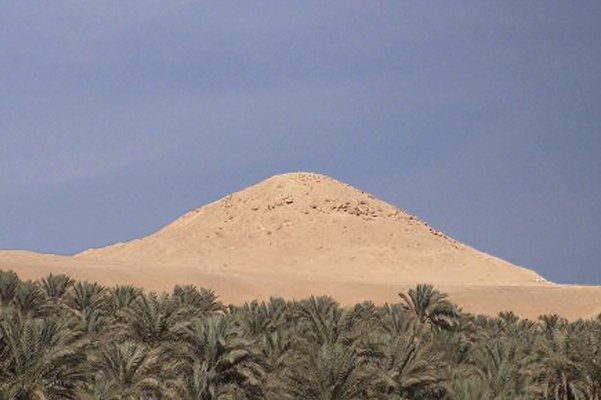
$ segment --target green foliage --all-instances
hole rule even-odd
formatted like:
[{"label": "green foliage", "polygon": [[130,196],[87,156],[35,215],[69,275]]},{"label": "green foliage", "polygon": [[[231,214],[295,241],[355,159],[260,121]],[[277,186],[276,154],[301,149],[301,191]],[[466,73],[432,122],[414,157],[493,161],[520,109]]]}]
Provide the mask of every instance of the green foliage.
[{"label": "green foliage", "polygon": [[0,302],[2,306],[7,307],[12,303],[16,293],[19,282],[17,274],[12,271],[0,271]]},{"label": "green foliage", "polygon": [[213,291],[202,288],[200,290],[193,285],[184,285],[186,286],[176,285],[173,291],[174,297],[185,310],[192,316],[200,316],[222,310],[223,306],[217,301],[217,296]]},{"label": "green foliage", "polygon": [[159,295],[155,293],[146,294],[142,292],[123,312],[123,324],[122,322],[123,333],[126,338],[155,347],[168,342],[175,340],[174,331],[177,327],[178,322],[182,320],[183,314],[183,309],[178,301],[166,294]]},{"label": "green foliage", "polygon": [[417,330],[410,329],[399,335],[382,334],[378,333],[368,336],[363,344],[365,353],[373,360],[378,373],[378,381],[388,395],[395,395],[401,398],[434,398],[440,396],[445,390],[443,383],[447,380],[446,365],[441,353],[434,346],[431,335],[423,330]]},{"label": "green foliage", "polygon": [[375,369],[371,366],[367,357],[362,357],[354,346],[348,346],[338,343],[325,342],[318,346],[312,346],[291,355],[287,368],[279,376],[277,389],[284,398],[295,399],[320,400],[324,399],[351,400],[365,398],[371,398],[370,392],[375,389],[377,377]]},{"label": "green foliage", "polygon": [[430,284],[418,284],[415,289],[410,289],[407,294],[403,293],[398,294],[404,302],[404,307],[407,312],[416,318],[423,324],[428,324],[437,329],[449,329],[453,327],[459,318],[460,313],[456,306],[448,300],[448,295],[437,290]]},{"label": "green foliage", "polygon": [[110,307],[113,312],[117,312],[122,311],[130,307],[133,302],[142,295],[143,292],[142,289],[129,285],[121,285],[113,288],[109,289],[109,293]]},{"label": "green foliage", "polygon": [[26,281],[24,282],[19,282],[13,301],[15,305],[21,313],[23,315],[33,317],[43,315],[46,302],[46,297],[44,292],[39,285],[31,281]]},{"label": "green foliage", "polygon": [[95,369],[94,380],[84,388],[90,398],[102,399],[109,397],[117,397],[121,399],[136,399],[147,396],[167,393],[166,384],[169,366],[162,364],[158,351],[153,351],[143,344],[132,342],[123,343],[108,343],[100,347],[91,357]]},{"label": "green foliage", "polygon": [[87,357],[84,350],[85,341],[69,325],[69,321],[59,321],[52,319],[38,319],[23,317],[16,311],[9,311],[0,313],[0,392],[8,399],[74,399],[77,390],[86,380],[90,371],[85,365]]},{"label": "green foliage", "polygon": [[232,395],[232,390],[242,393],[253,393],[260,392],[264,373],[263,358],[259,347],[254,344],[251,339],[244,337],[242,329],[237,325],[233,319],[220,315],[213,315],[203,319],[196,319],[180,327],[177,332],[178,341],[181,345],[172,350],[177,362],[177,368],[178,375],[183,376],[183,381],[176,391],[184,398],[208,399],[217,399],[227,395]]},{"label": "green foliage", "polygon": [[45,293],[47,297],[53,299],[57,301],[61,300],[68,290],[74,283],[72,279],[66,275],[62,274],[56,275],[50,274],[49,276],[41,279],[40,284],[41,288]]},{"label": "green foliage", "polygon": [[125,285],[107,288],[95,283],[73,281],[66,275],[51,275],[39,281],[20,281],[15,272],[0,272],[0,400],[50,399],[113,400],[167,399],[172,400],[259,400],[468,399],[601,399],[601,318],[570,323],[559,315],[542,315],[538,321],[522,319],[508,310],[495,317],[467,315],[431,285],[419,285],[400,295],[399,303],[379,306],[367,301],[346,309],[329,297],[314,297],[290,302],[278,297],[225,308],[213,291],[189,285],[176,286],[172,293],[147,293],[139,288]]}]

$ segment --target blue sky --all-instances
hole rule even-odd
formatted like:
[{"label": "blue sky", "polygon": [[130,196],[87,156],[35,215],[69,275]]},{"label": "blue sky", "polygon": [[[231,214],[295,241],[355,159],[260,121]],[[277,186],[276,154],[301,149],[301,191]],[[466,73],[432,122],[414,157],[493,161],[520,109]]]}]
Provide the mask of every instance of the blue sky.
[{"label": "blue sky", "polygon": [[147,235],[189,210],[276,174],[298,170],[318,172],[346,181],[404,209],[475,248],[537,271],[548,279],[563,283],[601,284],[601,2],[495,2],[309,1],[298,2],[82,0],[75,2],[1,2],[0,29],[0,248],[67,254]]}]

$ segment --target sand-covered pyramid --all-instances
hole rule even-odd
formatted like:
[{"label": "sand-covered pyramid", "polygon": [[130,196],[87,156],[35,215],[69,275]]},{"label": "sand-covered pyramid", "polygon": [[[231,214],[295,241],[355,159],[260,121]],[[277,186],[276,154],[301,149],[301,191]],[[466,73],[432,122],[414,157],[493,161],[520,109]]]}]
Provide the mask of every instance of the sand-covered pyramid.
[{"label": "sand-covered pyramid", "polygon": [[273,177],[253,186],[192,211],[148,237],[99,249],[86,250],[76,258],[138,263],[142,262],[196,266],[205,270],[223,270],[266,272],[293,274],[318,278],[339,278],[349,281],[372,282],[425,282],[524,285],[539,284],[545,280],[532,271],[517,267],[499,259],[477,251],[448,237],[412,215],[371,195],[342,182],[323,175],[312,173],[290,173]]},{"label": "sand-covered pyramid", "polygon": [[595,287],[557,285],[546,281],[534,272],[478,251],[451,238],[401,209],[349,185],[326,176],[312,173],[291,173],[276,176],[189,212],[158,231],[146,237],[97,249],[90,249],[73,256],[60,256],[20,251],[0,251],[0,269],[13,269],[26,279],[36,279],[51,273],[65,272],[77,279],[97,281],[106,285],[133,284],[151,290],[171,290],[175,284],[193,284],[214,289],[225,302],[238,303],[278,295],[287,298],[299,298],[311,295],[332,295],[345,305],[371,299],[377,303],[398,301],[397,293],[422,282],[433,283],[468,311],[491,314],[510,309],[522,316],[534,318],[544,313],[557,313],[572,319],[597,315],[601,310],[601,288]]}]

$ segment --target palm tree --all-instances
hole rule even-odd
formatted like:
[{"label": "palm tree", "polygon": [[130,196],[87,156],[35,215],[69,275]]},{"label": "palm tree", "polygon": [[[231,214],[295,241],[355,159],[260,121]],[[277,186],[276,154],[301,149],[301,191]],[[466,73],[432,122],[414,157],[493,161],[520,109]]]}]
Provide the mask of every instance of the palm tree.
[{"label": "palm tree", "polygon": [[47,309],[47,300],[44,291],[35,283],[31,281],[20,281],[17,287],[13,302],[20,311],[22,315],[26,316],[35,317],[41,316]]},{"label": "palm tree", "polygon": [[511,311],[498,312],[498,317],[501,322],[500,324],[502,328],[502,333],[507,336],[511,336],[520,332],[519,324],[520,318]]},{"label": "palm tree", "polygon": [[251,397],[260,397],[262,390],[262,380],[265,373],[260,349],[248,339],[243,337],[243,332],[232,319],[221,315],[214,315],[201,319],[194,319],[188,325],[178,327],[177,336],[182,346],[172,348],[172,356],[179,361],[177,368],[178,375],[183,376],[183,382],[176,390],[182,398],[208,400],[217,399],[227,394],[231,396],[243,393]]},{"label": "palm tree", "polygon": [[75,399],[78,388],[82,386],[88,378],[88,372],[86,368],[86,356],[83,349],[85,344],[79,335],[65,323],[49,319],[24,319],[16,312],[10,312],[0,315],[0,392],[8,399],[29,399],[36,400]]},{"label": "palm tree", "polygon": [[0,271],[0,304],[5,307],[7,307],[11,305],[15,296],[19,282],[19,279],[17,274],[11,270],[7,271]]},{"label": "palm tree", "polygon": [[480,346],[476,348],[472,356],[473,363],[477,374],[481,381],[487,389],[488,397],[493,398],[514,398],[527,395],[532,396],[540,392],[540,388],[535,379],[535,372],[538,367],[534,358],[530,356],[529,351],[531,344],[518,338],[505,338],[501,337],[485,341]]},{"label": "palm tree", "polygon": [[319,346],[313,346],[292,355],[287,368],[279,374],[272,396],[276,399],[331,400],[354,400],[375,398],[376,394],[377,374],[376,370],[370,366],[367,358],[359,355],[354,347],[336,343],[325,342]]},{"label": "palm tree", "polygon": [[144,343],[153,348],[159,347],[162,344],[176,339],[175,331],[182,320],[183,314],[183,310],[179,302],[166,294],[160,295],[153,293],[147,294],[143,293],[130,303],[129,308],[124,309],[120,324],[121,336],[139,343]]},{"label": "palm tree", "polygon": [[558,330],[564,330],[568,325],[568,321],[564,318],[557,314],[546,314],[538,317],[540,327],[543,332],[548,338],[552,337],[553,333]]},{"label": "palm tree", "polygon": [[296,350],[300,341],[295,336],[295,332],[284,327],[279,327],[273,331],[267,332],[259,336],[259,345],[267,362],[269,372],[272,372],[277,369],[283,368],[286,363],[286,359],[287,355]]},{"label": "palm tree", "polygon": [[374,331],[374,329],[379,329],[381,325],[381,310],[377,308],[373,302],[369,301],[365,301],[357,304],[348,313],[348,329],[355,330],[358,336],[364,336]]},{"label": "palm tree", "polygon": [[109,301],[112,312],[117,312],[129,308],[134,301],[141,296],[143,292],[142,289],[131,285],[118,285],[114,287],[109,289]]},{"label": "palm tree", "polygon": [[378,319],[379,325],[378,327],[381,331],[392,335],[403,334],[410,330],[416,329],[419,324],[416,320],[410,317],[405,311],[401,305],[397,304],[390,305],[386,303],[382,308],[378,310]]},{"label": "palm tree", "polygon": [[200,316],[224,310],[223,305],[217,300],[217,296],[214,291],[203,288],[198,289],[193,285],[177,285],[174,287],[173,294],[175,299],[179,300],[181,306],[185,308],[186,312],[190,315],[195,316]]},{"label": "palm tree", "polygon": [[[433,345],[437,350],[445,362],[449,365],[458,367],[460,369],[467,367],[471,364],[471,357],[476,345],[473,338],[463,332],[449,331],[440,331],[433,335],[432,338]],[[484,341],[489,340],[485,337],[480,339]],[[456,368],[454,372],[458,372]]]},{"label": "palm tree", "polygon": [[375,334],[363,342],[363,352],[375,360],[378,372],[379,382],[384,388],[385,393],[388,397],[395,395],[401,398],[438,398],[444,394],[444,363],[440,353],[432,346],[427,332],[422,331],[411,334],[396,335],[384,334]]},{"label": "palm tree", "polygon": [[585,351],[582,352],[581,367],[585,376],[584,383],[587,398],[594,400],[598,400],[601,396],[601,323],[594,321],[588,321],[586,329],[582,336],[582,347]]},{"label": "palm tree", "polygon": [[103,310],[106,306],[106,289],[102,286],[95,282],[92,283],[88,282],[78,282],[73,285],[72,289],[66,296],[66,303],[69,307],[77,312],[81,313],[86,309]]},{"label": "palm tree", "polygon": [[570,334],[566,328],[567,325],[562,328],[556,327],[547,331],[544,340],[539,341],[536,351],[540,365],[538,380],[545,384],[544,392],[546,396],[555,399],[562,399],[567,400],[573,398],[581,398],[582,394],[585,390],[585,383],[584,371],[581,365],[582,355],[582,341],[580,337]]},{"label": "palm tree", "polygon": [[460,316],[460,314],[456,306],[448,300],[448,295],[437,290],[430,284],[418,284],[415,289],[410,289],[407,294],[399,293],[399,295],[404,302],[403,306],[405,310],[416,318],[423,324],[428,324],[439,329],[443,329],[452,327]]},{"label": "palm tree", "polygon": [[51,274],[46,277],[41,279],[41,287],[45,292],[47,297],[53,299],[57,300],[61,300],[67,292],[69,288],[73,286],[74,282],[70,277],[64,274],[59,274],[57,275]]},{"label": "palm tree", "polygon": [[456,374],[451,382],[450,381],[449,389],[452,394],[451,398],[461,400],[477,400],[492,399],[489,393],[488,387],[477,377],[471,376],[467,376],[460,374]]},{"label": "palm tree", "polygon": [[492,318],[487,318],[479,325],[484,328],[485,333],[491,338],[495,338],[500,336],[509,337],[514,337],[526,335],[530,335],[534,333],[539,332],[541,328],[538,322],[527,319],[521,319],[511,312],[500,312],[497,318],[491,317]]},{"label": "palm tree", "polygon": [[162,394],[166,392],[169,368],[159,357],[157,352],[150,349],[145,345],[132,342],[109,343],[101,347],[91,360],[97,372],[94,379],[86,388],[87,398],[95,398],[99,400],[110,398],[126,400],[136,400],[155,394]]},{"label": "palm tree", "polygon": [[541,399],[541,397],[528,394],[516,394],[510,393],[494,396],[487,385],[477,377],[473,376],[465,377],[459,376],[450,383],[449,388],[453,399],[468,400],[519,400],[530,400]]},{"label": "palm tree", "polygon": [[246,303],[240,308],[231,307],[231,313],[248,335],[253,336],[259,336],[273,332],[281,327],[288,327],[292,316],[290,310],[289,304],[284,299],[276,297],[271,297],[268,303],[255,300],[250,303]]},{"label": "palm tree", "polygon": [[107,316],[108,310],[107,293],[106,288],[97,283],[83,282],[77,282],[72,287],[64,296],[66,305],[79,320],[79,329],[87,333],[94,334],[98,334],[103,330],[108,329]]},{"label": "palm tree", "polygon": [[291,308],[295,307],[292,302],[287,302],[280,297],[271,297],[268,302],[254,300],[250,303],[246,303],[241,307],[230,306],[231,317],[240,328],[241,334],[244,338],[253,342],[260,350],[265,361],[265,367],[268,374],[280,369],[285,365],[285,357],[287,353],[293,350],[299,341],[293,328],[293,324]]},{"label": "palm tree", "polygon": [[50,275],[40,280],[39,285],[45,294],[48,301],[48,307],[50,312],[61,314],[69,309],[64,302],[64,299],[70,288],[74,285],[74,281],[66,275],[62,274],[55,275],[51,273]]},{"label": "palm tree", "polygon": [[303,300],[297,303],[293,311],[299,323],[299,328],[305,338],[314,343],[320,344],[327,343],[335,343],[340,340],[347,341],[351,340],[347,335],[351,333],[349,328],[353,325],[349,313],[345,312],[333,298],[325,296],[316,297],[312,296],[307,300]]},{"label": "palm tree", "polygon": [[243,389],[237,385],[232,383],[214,384],[216,379],[208,365],[196,361],[182,370],[183,376],[182,380],[175,390],[175,393],[182,399],[208,400],[215,399],[246,399]]}]

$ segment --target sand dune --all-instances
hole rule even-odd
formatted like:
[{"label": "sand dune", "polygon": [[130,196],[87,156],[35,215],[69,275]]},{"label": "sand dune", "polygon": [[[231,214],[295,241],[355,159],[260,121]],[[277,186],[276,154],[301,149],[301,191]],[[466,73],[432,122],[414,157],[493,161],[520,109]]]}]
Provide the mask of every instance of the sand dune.
[{"label": "sand dune", "polygon": [[346,305],[369,299],[378,303],[398,301],[397,293],[421,282],[430,282],[451,294],[452,298],[468,311],[491,314],[510,309],[522,316],[533,318],[545,313],[559,313],[571,319],[595,315],[601,312],[601,288],[557,285],[546,281],[534,272],[478,251],[443,234],[417,218],[360,190],[323,175],[308,173],[293,173],[279,175],[192,211],[147,237],[96,249],[90,249],[73,256],[58,256],[19,251],[0,251],[0,269],[14,269],[25,279],[38,278],[50,272],[65,272],[78,279],[94,280],[106,284],[131,283],[152,290],[169,290],[177,283],[190,283],[215,289],[224,302],[239,303],[257,298],[265,299],[272,295],[299,298],[314,294],[330,294]]}]

